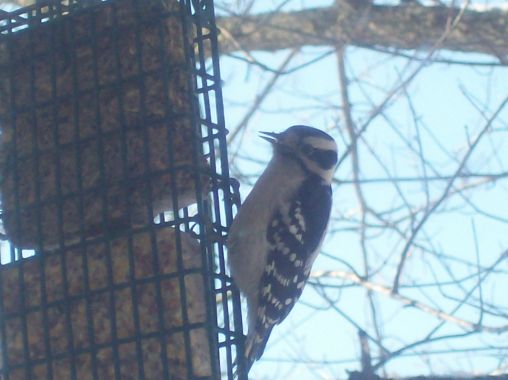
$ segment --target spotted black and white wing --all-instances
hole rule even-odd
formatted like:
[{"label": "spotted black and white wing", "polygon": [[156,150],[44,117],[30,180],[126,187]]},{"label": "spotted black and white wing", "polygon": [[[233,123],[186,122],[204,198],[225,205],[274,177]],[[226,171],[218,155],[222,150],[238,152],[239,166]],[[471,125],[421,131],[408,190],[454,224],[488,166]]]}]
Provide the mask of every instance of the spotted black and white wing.
[{"label": "spotted black and white wing", "polygon": [[310,273],[311,267],[323,238],[330,215],[332,199],[330,185],[313,176],[305,181],[290,203],[288,210],[276,210],[271,219],[267,231],[266,237],[269,244],[266,267],[261,279],[256,326],[256,333],[249,351],[250,364],[261,356],[273,327],[284,319],[289,313],[300,296]]}]

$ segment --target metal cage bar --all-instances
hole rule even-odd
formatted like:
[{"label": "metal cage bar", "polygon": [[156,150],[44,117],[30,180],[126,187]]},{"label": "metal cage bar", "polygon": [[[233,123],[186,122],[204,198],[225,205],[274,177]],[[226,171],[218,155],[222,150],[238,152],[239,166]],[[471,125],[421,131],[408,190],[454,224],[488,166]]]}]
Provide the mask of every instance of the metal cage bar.
[{"label": "metal cage bar", "polygon": [[247,378],[243,359],[243,335],[239,295],[227,274],[223,248],[234,210],[238,205],[238,189],[229,177],[214,6],[212,0],[47,0],[10,12],[0,11],[0,189],[2,196],[2,221],[6,238],[0,245],[0,378],[5,379],[194,379]]}]

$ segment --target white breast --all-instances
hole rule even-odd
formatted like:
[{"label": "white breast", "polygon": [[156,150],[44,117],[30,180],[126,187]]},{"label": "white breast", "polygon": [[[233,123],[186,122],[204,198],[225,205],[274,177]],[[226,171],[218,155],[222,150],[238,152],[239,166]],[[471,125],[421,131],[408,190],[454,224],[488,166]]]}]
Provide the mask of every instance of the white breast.
[{"label": "white breast", "polygon": [[304,174],[301,168],[295,161],[282,157],[275,157],[269,164],[242,205],[230,229],[228,240],[228,259],[231,272],[236,284],[247,297],[256,299],[259,281],[265,268],[268,245],[266,238],[266,229],[274,210],[280,210],[284,213],[289,201],[304,180]]}]

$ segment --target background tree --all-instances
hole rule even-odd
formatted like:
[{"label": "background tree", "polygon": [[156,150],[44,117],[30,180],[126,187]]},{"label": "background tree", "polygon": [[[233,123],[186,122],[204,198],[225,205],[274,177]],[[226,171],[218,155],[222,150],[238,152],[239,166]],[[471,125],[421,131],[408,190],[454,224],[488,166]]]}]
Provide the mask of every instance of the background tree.
[{"label": "background tree", "polygon": [[328,238],[312,276],[312,288],[307,290],[291,318],[276,330],[263,360],[252,372],[258,378],[329,379],[346,377],[349,370],[375,371],[381,376],[502,374],[507,372],[508,303],[501,291],[507,284],[508,256],[507,149],[508,83],[506,73],[508,9],[505,2],[484,1],[416,2],[361,1],[313,2],[275,1],[269,5],[251,1],[217,2],[221,16],[224,88],[232,170],[242,182],[245,196],[265,163],[268,152],[254,136],[258,130],[282,130],[291,124],[312,124],[333,133],[341,145],[340,165],[336,172],[335,203]]}]

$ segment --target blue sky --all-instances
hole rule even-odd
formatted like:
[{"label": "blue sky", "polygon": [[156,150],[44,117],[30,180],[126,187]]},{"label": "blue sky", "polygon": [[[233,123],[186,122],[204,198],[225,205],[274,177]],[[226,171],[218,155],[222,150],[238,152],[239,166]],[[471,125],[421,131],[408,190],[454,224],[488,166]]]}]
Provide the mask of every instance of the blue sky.
[{"label": "blue sky", "polygon": [[[488,117],[508,94],[508,78],[505,68],[485,68],[460,65],[433,64],[424,67],[407,89],[417,116],[426,157],[438,175],[453,175],[467,148],[467,144],[484,126]],[[347,370],[358,369],[358,341],[356,329],[336,312],[309,286],[289,318],[275,329],[264,356],[252,371],[254,379],[278,379],[299,372],[299,379],[344,378]],[[282,77],[250,122],[240,145],[233,144],[228,148],[237,165],[254,180],[262,165],[249,162],[250,157],[265,163],[271,153],[267,144],[256,137],[258,131],[281,131],[293,124],[308,124],[332,132],[341,145],[341,134],[345,133],[339,103],[336,56],[332,55],[300,71]],[[508,246],[507,224],[483,216],[459,196],[455,196],[432,217],[419,236],[427,236],[436,250],[450,256],[450,270],[457,279],[471,274],[471,267],[453,263],[453,258],[476,262],[475,239],[472,230],[474,223],[482,266],[490,266]],[[355,105],[353,116],[359,126],[367,113],[401,78],[407,77],[420,64],[351,46],[347,51],[347,73],[361,79],[362,89],[357,82],[350,84],[350,96]],[[443,351],[427,359],[423,356],[410,356],[392,361],[387,367],[390,375],[415,375],[431,373],[488,372],[499,364],[485,352],[452,354],[452,349],[493,345],[505,346],[506,338],[486,334],[424,346],[420,349]],[[400,134],[414,140],[414,120],[406,97],[403,93],[395,97],[385,112],[386,118],[376,118],[365,136],[369,145],[389,167],[391,175],[414,177],[422,173],[417,157],[397,135]],[[233,129],[272,74],[227,57],[221,60],[224,88],[226,122],[229,129]],[[418,310],[401,307],[400,303],[384,296],[376,296],[387,346],[392,349],[424,337],[439,322]],[[467,171],[475,173],[502,172],[508,163],[506,130],[508,111],[504,110],[493,126],[495,131],[484,138],[468,161]],[[507,184],[502,181],[465,193],[482,211],[508,219]],[[448,278],[447,269],[430,255],[415,252],[406,263],[407,276],[402,283],[426,284],[435,280],[433,276]],[[327,239],[324,251],[341,258],[361,273],[363,267],[357,231],[342,231]],[[347,288],[333,293],[335,304],[372,333],[367,299],[363,290]],[[455,286],[444,286],[440,293],[436,288],[415,289],[403,288],[403,294],[451,312],[458,304],[450,298],[464,296]],[[339,228],[348,226],[348,218],[358,218],[358,204],[351,185],[345,183],[335,188],[334,214]],[[370,240],[371,263],[380,265],[386,260],[396,263],[401,250],[400,239],[387,231]],[[392,184],[364,184],[365,197],[376,210],[388,209],[401,201]],[[501,305],[507,282],[500,276],[488,276],[483,288],[484,299]],[[385,172],[367,149],[360,149],[362,178],[386,178]],[[414,204],[423,204],[425,199],[422,182],[400,184],[405,197]],[[254,53],[256,59],[275,69],[289,52],[283,51],[275,53]],[[294,67],[326,52],[326,48],[306,47],[293,63]],[[322,255],[315,264],[315,270],[348,270],[345,266]],[[373,280],[391,286],[396,267],[390,263]],[[487,62],[490,57],[441,52],[438,57]],[[475,322],[480,318],[478,311],[466,306],[459,308],[456,316]],[[351,180],[351,162],[347,159],[337,171],[339,180]],[[439,197],[447,182],[429,182],[430,196]],[[485,324],[502,325],[501,319],[483,315]],[[464,331],[451,324],[441,328],[444,334]],[[321,360],[334,362],[349,359],[353,361],[319,367]],[[294,360],[306,359],[317,364],[295,366]],[[241,189],[244,199],[250,187],[244,183]],[[464,287],[471,289],[477,279],[472,278]],[[465,181],[457,180],[456,186],[466,185]],[[428,175],[435,174],[427,167]]]}]

